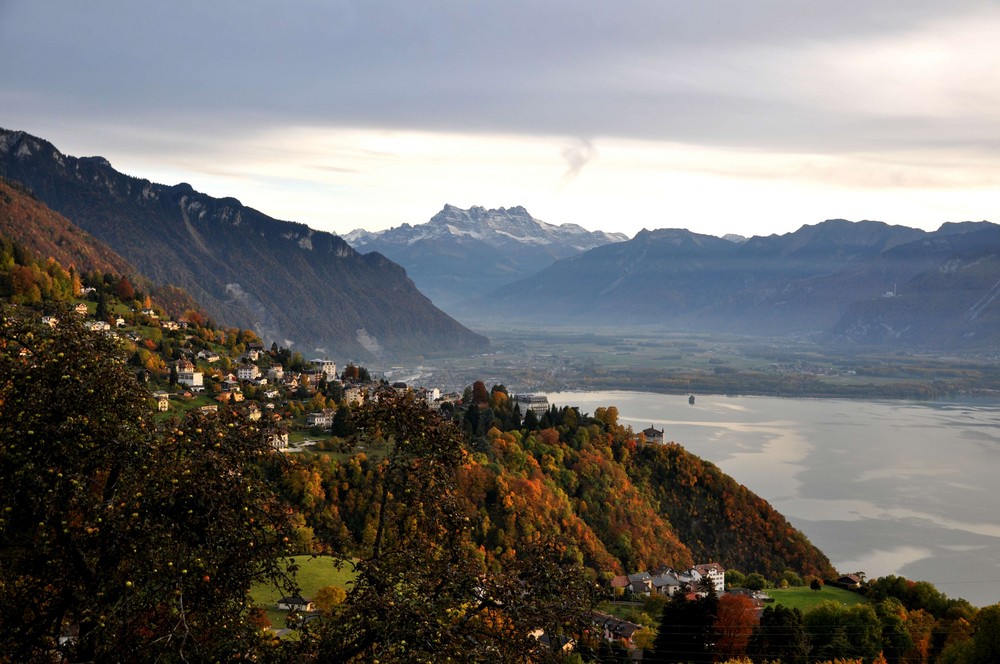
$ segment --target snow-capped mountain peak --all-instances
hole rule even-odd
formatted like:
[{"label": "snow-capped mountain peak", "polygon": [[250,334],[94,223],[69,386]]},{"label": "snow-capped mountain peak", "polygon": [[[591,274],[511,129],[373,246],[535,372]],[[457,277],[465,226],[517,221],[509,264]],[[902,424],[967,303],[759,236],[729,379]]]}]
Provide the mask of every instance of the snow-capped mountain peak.
[{"label": "snow-capped mountain peak", "polygon": [[555,225],[534,219],[523,206],[492,209],[476,206],[466,209],[446,204],[441,211],[424,224],[412,225],[405,223],[398,227],[376,232],[370,232],[360,229],[345,235],[344,239],[358,250],[375,242],[381,245],[407,246],[421,241],[449,237],[475,239],[495,247],[508,245],[512,242],[535,246],[560,245],[581,251],[612,242],[624,241],[629,238],[623,234],[598,231],[591,232],[575,224]]}]

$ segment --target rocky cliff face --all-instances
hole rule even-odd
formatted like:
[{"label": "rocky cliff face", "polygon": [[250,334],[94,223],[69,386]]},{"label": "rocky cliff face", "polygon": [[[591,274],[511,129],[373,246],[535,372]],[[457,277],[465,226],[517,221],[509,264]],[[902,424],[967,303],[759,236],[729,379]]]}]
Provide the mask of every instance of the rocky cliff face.
[{"label": "rocky cliff face", "polygon": [[195,191],[189,184],[166,186],[118,173],[103,157],[79,158],[64,155],[46,141],[21,132],[0,130],[0,175],[25,184],[42,201],[109,246],[157,284],[174,284],[187,290],[220,322],[255,329],[265,338],[310,351],[314,348],[358,358],[482,349],[489,343],[436,308],[414,285],[401,267],[379,254],[361,255],[337,236],[291,222],[276,220],[231,198],[218,199]]}]

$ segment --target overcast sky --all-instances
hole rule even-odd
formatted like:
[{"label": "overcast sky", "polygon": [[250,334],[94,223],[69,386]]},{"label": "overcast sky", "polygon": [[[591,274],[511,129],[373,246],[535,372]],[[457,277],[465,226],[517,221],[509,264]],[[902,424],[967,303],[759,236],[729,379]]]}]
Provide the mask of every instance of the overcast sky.
[{"label": "overcast sky", "polygon": [[643,228],[681,227],[713,235],[783,233],[830,218],[868,219],[932,229],[944,222],[1000,218],[1000,5],[993,2],[734,0],[725,2],[576,0],[572,2],[504,1],[169,0],[0,0],[0,126],[39,135],[69,155],[105,155],[119,171],[167,184],[184,181],[214,196],[232,196],[270,215],[338,233],[425,222],[444,205],[525,206],[537,219],[633,234]]}]

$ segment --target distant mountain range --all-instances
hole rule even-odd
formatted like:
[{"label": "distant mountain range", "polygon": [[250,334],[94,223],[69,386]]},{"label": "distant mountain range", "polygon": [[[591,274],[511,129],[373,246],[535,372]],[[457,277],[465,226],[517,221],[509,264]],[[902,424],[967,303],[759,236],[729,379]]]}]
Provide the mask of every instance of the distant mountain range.
[{"label": "distant mountain range", "polygon": [[475,206],[467,210],[446,204],[443,209],[426,223],[415,225],[406,224],[380,232],[356,230],[344,236],[351,246],[363,252],[377,251],[403,266],[416,285],[438,305],[451,313],[461,310],[460,303],[535,273],[558,260],[602,245],[628,240],[625,234],[589,231],[575,224],[554,225],[535,219],[522,207],[491,209]]},{"label": "distant mountain range", "polygon": [[[1000,343],[1000,226],[986,222],[949,223],[934,232],[870,221],[830,220],[782,235],[720,238],[679,229],[643,230],[633,238],[537,221],[522,207],[465,210],[448,205],[426,223],[373,233],[357,230],[342,238],[295,223],[275,220],[230,198],[218,199],[196,192],[187,184],[165,186],[120,174],[102,157],[77,158],[64,155],[46,141],[21,132],[0,130],[0,175],[23,184],[36,197],[121,256],[122,270],[137,269],[155,285],[173,284],[187,291],[215,319],[251,329],[281,344],[363,358],[481,350],[489,343],[434,306],[421,290],[464,322],[487,326],[517,322],[544,327],[559,324],[596,327],[643,325],[666,331],[796,337],[828,343],[959,349],[996,348]],[[75,242],[49,231],[44,213],[31,222],[43,255]]]},{"label": "distant mountain range", "polygon": [[217,199],[195,191],[189,184],[166,186],[119,173],[102,157],[77,158],[62,154],[52,144],[23,132],[0,130],[0,176],[22,183],[41,201],[114,250],[155,284],[171,284],[187,290],[215,319],[236,326],[254,329],[264,338],[312,352],[320,351],[361,358],[478,350],[489,346],[486,337],[473,333],[435,307],[408,279],[403,269],[377,252],[362,256],[339,237],[297,223],[275,220],[231,198]]},{"label": "distant mountain range", "polygon": [[666,330],[802,337],[830,343],[889,345],[903,347],[968,348],[996,347],[1000,339],[1000,226],[985,222],[946,224],[934,232],[869,221],[830,220],[783,235],[728,240],[677,229],[643,231],[630,241],[603,246],[562,260],[525,279],[487,293],[458,313],[464,321],[521,321],[540,325],[568,323],[576,325],[651,325]]}]

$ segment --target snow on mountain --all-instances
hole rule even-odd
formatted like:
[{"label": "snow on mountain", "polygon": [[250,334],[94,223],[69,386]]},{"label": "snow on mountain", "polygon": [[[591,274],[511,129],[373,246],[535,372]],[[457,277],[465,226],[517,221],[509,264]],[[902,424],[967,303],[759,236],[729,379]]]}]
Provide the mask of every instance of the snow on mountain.
[{"label": "snow on mountain", "polygon": [[493,209],[474,206],[466,210],[452,205],[446,206],[426,223],[417,225],[404,224],[384,231],[368,232],[360,228],[342,237],[357,250],[376,242],[382,246],[406,246],[425,240],[431,240],[449,237],[460,237],[478,240],[495,247],[507,246],[512,242],[537,246],[558,245],[580,251],[584,251],[600,245],[628,240],[624,234],[599,231],[591,232],[575,224],[554,225],[535,219],[521,206]]}]

